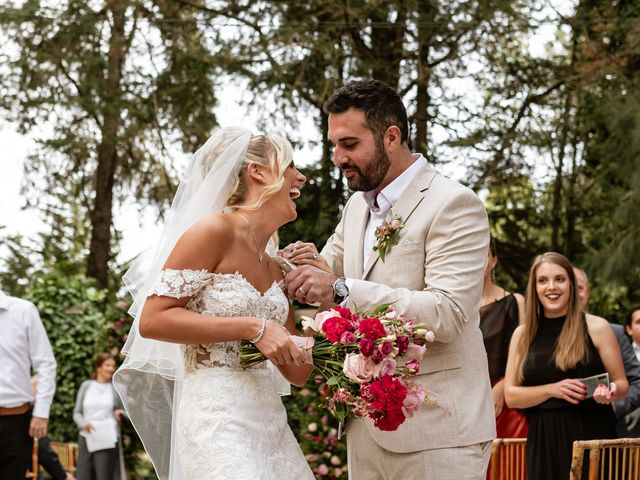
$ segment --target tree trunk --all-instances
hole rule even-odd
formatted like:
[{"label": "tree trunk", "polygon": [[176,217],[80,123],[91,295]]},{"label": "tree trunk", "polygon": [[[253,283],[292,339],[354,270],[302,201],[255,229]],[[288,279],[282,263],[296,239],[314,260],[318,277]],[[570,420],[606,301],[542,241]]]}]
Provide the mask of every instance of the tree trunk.
[{"label": "tree trunk", "polygon": [[419,2],[418,23],[418,57],[416,87],[416,111],[414,119],[415,129],[415,133],[413,141],[413,151],[420,152],[426,156],[427,152],[428,134],[428,109],[431,99],[428,89],[431,76],[431,69],[429,65],[429,53],[433,35],[433,24],[437,10],[431,0],[427,0]]},{"label": "tree trunk", "polygon": [[118,161],[117,149],[118,131],[120,124],[121,107],[120,102],[120,83],[122,75],[122,66],[126,52],[125,21],[126,2],[119,0],[110,0],[107,5],[112,15],[112,28],[108,55],[107,74],[103,89],[104,114],[102,123],[101,138],[97,153],[97,166],[95,182],[95,198],[91,218],[92,235],[90,243],[90,249],[87,261],[87,275],[94,278],[101,289],[107,287],[108,281],[108,264],[111,258],[111,235],[113,192],[115,173]]},{"label": "tree trunk", "polygon": [[565,100],[563,108],[563,113],[558,151],[558,160],[556,166],[556,176],[553,194],[552,221],[552,237],[551,235],[552,251],[561,252],[560,243],[561,217],[563,194],[563,172],[565,155],[568,139],[568,132],[570,127],[571,117],[571,93],[567,90],[565,93]]}]

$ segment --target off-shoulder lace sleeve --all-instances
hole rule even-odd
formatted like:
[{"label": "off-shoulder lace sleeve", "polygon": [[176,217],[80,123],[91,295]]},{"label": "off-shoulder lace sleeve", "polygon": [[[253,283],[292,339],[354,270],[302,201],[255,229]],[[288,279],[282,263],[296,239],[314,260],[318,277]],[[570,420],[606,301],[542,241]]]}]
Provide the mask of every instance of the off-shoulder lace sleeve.
[{"label": "off-shoulder lace sleeve", "polygon": [[161,271],[160,277],[150,295],[156,295],[177,298],[189,297],[194,295],[210,282],[213,277],[212,273],[206,270],[191,270],[187,269],[183,270],[166,269]]}]

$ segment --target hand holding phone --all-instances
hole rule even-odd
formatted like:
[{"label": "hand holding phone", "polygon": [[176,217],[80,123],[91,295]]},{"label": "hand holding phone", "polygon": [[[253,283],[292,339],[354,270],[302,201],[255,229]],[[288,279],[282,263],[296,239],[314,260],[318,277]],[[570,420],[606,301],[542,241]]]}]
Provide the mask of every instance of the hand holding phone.
[{"label": "hand holding phone", "polygon": [[596,375],[579,379],[586,387],[586,399],[593,398],[593,396],[595,391],[599,385],[603,385],[609,388],[610,386],[609,376],[608,373],[604,373]]}]

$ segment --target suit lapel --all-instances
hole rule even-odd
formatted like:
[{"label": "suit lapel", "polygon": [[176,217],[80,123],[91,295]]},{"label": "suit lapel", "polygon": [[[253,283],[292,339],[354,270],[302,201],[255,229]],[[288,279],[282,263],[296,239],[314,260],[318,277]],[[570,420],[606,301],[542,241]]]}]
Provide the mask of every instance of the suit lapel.
[{"label": "suit lapel", "polygon": [[361,223],[358,225],[357,236],[357,244],[355,254],[352,258],[352,267],[355,274],[355,278],[363,278],[363,259],[364,237],[366,228],[369,218],[369,209],[363,198],[359,205],[359,212],[354,216]]},{"label": "suit lapel", "polygon": [[[391,210],[394,215],[400,217],[402,223],[406,224],[416,208],[424,198],[425,194],[437,172],[427,165],[421,169],[407,187]],[[380,256],[378,251],[373,251],[369,256],[367,263],[364,267],[361,279],[366,279],[374,265],[378,262]],[[361,237],[360,248],[362,251],[363,245],[363,235]]]}]

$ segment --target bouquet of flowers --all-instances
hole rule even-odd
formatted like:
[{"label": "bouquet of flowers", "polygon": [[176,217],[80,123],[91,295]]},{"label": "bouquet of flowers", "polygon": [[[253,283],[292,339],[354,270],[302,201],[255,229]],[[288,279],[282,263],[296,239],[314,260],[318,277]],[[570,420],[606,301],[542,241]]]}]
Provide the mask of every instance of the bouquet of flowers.
[{"label": "bouquet of flowers", "polygon": [[[353,312],[347,308],[339,307],[319,313],[313,318],[303,317],[302,324],[307,333],[312,332],[315,340],[312,350],[314,368],[326,379],[322,393],[326,399],[328,410],[342,422],[349,417],[371,418],[379,430],[394,431],[409,417],[413,416],[427,398],[427,391],[420,385],[410,381],[410,377],[419,373],[420,363],[426,349],[426,343],[434,341],[434,334],[424,326],[400,315],[389,305],[382,305],[372,312]],[[241,356],[243,366],[248,367],[266,360],[253,344],[243,344]]]}]

